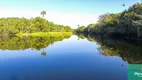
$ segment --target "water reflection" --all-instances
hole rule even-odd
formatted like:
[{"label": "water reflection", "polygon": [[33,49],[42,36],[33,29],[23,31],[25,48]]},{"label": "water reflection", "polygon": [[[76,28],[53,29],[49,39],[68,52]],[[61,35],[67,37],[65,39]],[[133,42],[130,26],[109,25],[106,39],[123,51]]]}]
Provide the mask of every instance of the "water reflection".
[{"label": "water reflection", "polygon": [[[140,63],[138,64],[142,63],[142,43],[137,41],[124,40],[107,38],[97,36],[83,35],[78,35],[78,40],[80,40],[79,38],[83,39],[87,38],[89,40],[87,41],[96,42],[99,46],[98,51],[99,49],[99,54],[105,56],[120,56],[123,60],[128,62],[129,63]],[[47,54],[47,52],[42,48],[46,48],[50,45],[54,44],[54,42],[61,41],[66,38],[70,38],[70,36],[66,36],[50,37],[43,36],[39,37],[32,37],[34,36],[26,37],[28,36],[22,37],[9,37],[3,36],[1,37],[0,38],[0,49],[3,50],[25,50],[27,49],[36,50],[34,49],[39,50],[43,49],[44,50],[40,52],[42,56],[46,56]],[[123,66],[123,65],[124,64],[120,65]]]},{"label": "water reflection", "polygon": [[84,39],[85,36],[89,41],[93,42],[97,42],[100,47],[98,48],[99,52],[99,54],[106,56],[119,56],[125,61],[126,61],[131,64],[133,63],[138,64],[142,63],[142,44],[141,42],[129,40],[125,39],[126,40],[122,39],[124,40],[120,39],[114,39],[101,37],[97,36],[83,35],[78,35],[78,37]]},{"label": "water reflection", "polygon": [[[127,62],[123,61],[120,57],[113,56],[111,57],[106,56],[105,57],[103,53],[97,53],[101,51],[97,49],[97,48],[101,47],[95,43],[93,43],[84,38],[86,36],[82,36],[83,39],[79,39],[79,41],[77,36],[72,36],[71,38],[67,37],[13,37],[1,38],[0,45],[0,49],[3,49],[4,51],[0,50],[0,76],[0,80],[127,80]],[[50,45],[57,41],[62,41],[52,45]],[[92,40],[96,40],[93,38],[88,38]],[[65,40],[62,40],[66,38],[70,38]]]},{"label": "water reflection", "polygon": [[42,56],[46,56],[47,53],[43,50],[41,53]]},{"label": "water reflection", "polygon": [[[49,37],[44,36],[38,37],[31,36],[17,37],[11,37],[1,36],[0,39],[0,49],[3,50],[23,50],[31,48],[29,49],[34,50],[34,49],[38,50],[42,50],[40,49],[45,48],[49,46],[50,45],[54,44],[54,42],[61,41],[64,39],[70,38],[70,36],[61,36],[51,37],[53,36]],[[45,56],[46,54],[44,53],[47,53],[43,51],[43,52],[40,53]]]}]

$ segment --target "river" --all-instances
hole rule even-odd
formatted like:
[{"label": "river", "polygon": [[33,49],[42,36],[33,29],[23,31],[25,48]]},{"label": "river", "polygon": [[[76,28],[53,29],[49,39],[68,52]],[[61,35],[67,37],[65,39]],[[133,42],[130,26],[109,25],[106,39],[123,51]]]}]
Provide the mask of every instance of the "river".
[{"label": "river", "polygon": [[142,59],[141,54],[142,47],[140,45],[130,44],[126,41],[116,40],[102,39],[98,39],[87,36],[87,37],[74,35],[70,37],[66,37],[52,38],[54,37],[46,38],[40,37],[36,38],[30,37],[32,38],[14,38],[16,37],[10,38],[1,38],[0,41],[0,80],[127,80],[127,76],[128,66],[129,63],[141,63],[140,60]]}]

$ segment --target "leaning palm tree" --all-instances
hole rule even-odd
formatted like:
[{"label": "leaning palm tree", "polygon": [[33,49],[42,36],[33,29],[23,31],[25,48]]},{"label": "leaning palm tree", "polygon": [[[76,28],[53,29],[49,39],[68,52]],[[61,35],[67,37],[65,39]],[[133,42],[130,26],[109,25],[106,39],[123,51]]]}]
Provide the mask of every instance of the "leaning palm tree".
[{"label": "leaning palm tree", "polygon": [[43,10],[41,13],[41,14],[44,19],[44,15],[46,15],[46,11]]}]

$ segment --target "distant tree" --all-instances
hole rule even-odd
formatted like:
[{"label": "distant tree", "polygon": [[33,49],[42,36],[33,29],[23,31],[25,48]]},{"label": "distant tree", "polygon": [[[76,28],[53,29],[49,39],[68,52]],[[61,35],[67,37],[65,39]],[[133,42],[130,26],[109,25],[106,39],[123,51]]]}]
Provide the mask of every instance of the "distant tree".
[{"label": "distant tree", "polygon": [[85,26],[81,26],[77,28],[76,31],[76,32],[81,33],[83,33],[85,28],[87,28]]},{"label": "distant tree", "polygon": [[41,14],[44,19],[44,15],[46,15],[46,11],[43,10],[41,13]]},{"label": "distant tree", "polygon": [[127,5],[123,4],[121,5],[124,7]]}]

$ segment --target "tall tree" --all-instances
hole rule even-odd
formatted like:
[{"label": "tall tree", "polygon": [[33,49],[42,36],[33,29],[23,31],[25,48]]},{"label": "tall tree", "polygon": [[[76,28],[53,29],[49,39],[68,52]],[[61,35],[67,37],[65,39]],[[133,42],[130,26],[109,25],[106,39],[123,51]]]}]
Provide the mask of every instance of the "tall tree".
[{"label": "tall tree", "polygon": [[44,15],[46,15],[46,11],[43,10],[41,13],[41,14],[44,19]]}]

